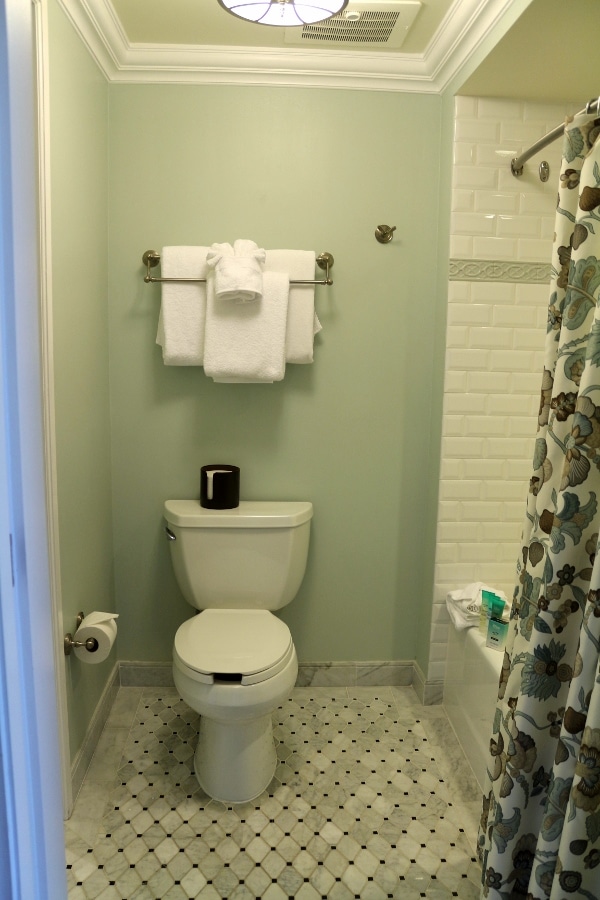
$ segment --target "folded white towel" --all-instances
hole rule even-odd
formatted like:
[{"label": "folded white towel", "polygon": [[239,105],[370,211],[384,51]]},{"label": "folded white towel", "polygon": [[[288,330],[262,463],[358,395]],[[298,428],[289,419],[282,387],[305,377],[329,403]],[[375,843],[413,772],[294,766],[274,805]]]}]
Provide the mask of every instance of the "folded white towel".
[{"label": "folded white towel", "polygon": [[[162,284],[161,305],[156,342],[161,346],[165,365],[183,366],[203,364],[206,308],[206,283],[172,283],[166,282]],[[176,246],[163,248],[161,254],[161,277],[198,278],[206,278],[207,272],[206,260],[208,248],[200,246]]]},{"label": "folded white towel", "polygon": [[228,381],[271,382],[283,379],[285,372],[285,342],[289,287],[288,275],[278,272],[264,273],[263,284],[263,296],[260,303],[240,303],[230,300],[216,299],[214,291],[214,279],[209,277],[207,288],[207,310],[205,334],[204,361],[205,372],[216,381]]},{"label": "folded white towel", "polygon": [[[314,300],[314,285],[298,285],[290,284],[286,338],[286,361],[292,363],[308,364],[313,362],[314,336],[322,327],[315,313]],[[315,279],[315,253],[311,251],[281,250],[266,250],[265,272],[274,271],[287,272],[289,279],[310,280]]]},{"label": "folded white towel", "polygon": [[215,295],[218,299],[248,302],[260,299],[263,291],[263,276],[262,269],[265,259],[265,249],[260,249],[253,240],[236,240],[232,248],[230,244],[216,243],[211,246],[207,256],[208,266],[214,269],[215,279]]},{"label": "folded white towel", "polygon": [[233,247],[234,255],[237,257],[251,257],[257,261],[261,266],[265,264],[266,251],[258,246],[254,241],[245,239],[235,239]]}]

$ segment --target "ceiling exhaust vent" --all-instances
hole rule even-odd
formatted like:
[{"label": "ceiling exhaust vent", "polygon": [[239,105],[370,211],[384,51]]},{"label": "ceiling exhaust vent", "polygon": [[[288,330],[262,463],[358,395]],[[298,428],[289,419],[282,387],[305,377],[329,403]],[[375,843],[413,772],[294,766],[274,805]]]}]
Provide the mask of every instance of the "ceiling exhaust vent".
[{"label": "ceiling exhaust vent", "polygon": [[351,0],[344,11],[320,23],[285,29],[285,42],[312,46],[336,44],[347,46],[377,46],[397,49],[401,46],[422,4],[419,0],[390,0],[383,2],[376,0]]}]

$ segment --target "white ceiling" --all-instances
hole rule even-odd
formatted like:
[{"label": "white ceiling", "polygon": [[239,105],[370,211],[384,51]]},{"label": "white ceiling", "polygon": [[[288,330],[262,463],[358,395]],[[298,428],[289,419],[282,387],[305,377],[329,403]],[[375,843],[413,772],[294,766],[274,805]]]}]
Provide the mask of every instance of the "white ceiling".
[{"label": "white ceiling", "polygon": [[[135,43],[215,45],[261,47],[287,47],[285,28],[267,27],[244,21],[226,12],[216,0],[144,0],[143,8],[139,0],[112,0],[112,4],[130,42]],[[423,53],[446,13],[453,4],[453,0],[422,0],[422,6],[402,48],[403,53]],[[376,49],[370,48],[376,52],[388,52],[384,46]],[[393,1],[401,4],[402,0]]]},{"label": "white ceiling", "polygon": [[600,31],[600,0],[534,0],[459,91],[468,95],[549,101],[577,101],[582,108],[588,100],[600,96],[600,72],[598,46]]},{"label": "white ceiling", "polygon": [[422,0],[422,7],[400,51],[340,46],[312,47],[287,45],[282,30],[239,21],[222,9],[216,0],[58,0],[110,81],[242,84],[339,88],[440,93],[501,20],[516,15],[513,10],[525,8],[531,0]]},{"label": "white ceiling", "polygon": [[461,88],[459,93],[549,101],[585,101],[600,92],[597,46],[600,0],[425,0],[400,50],[358,45],[297,46],[286,41],[285,30],[241,21],[223,10],[216,0],[58,0],[107,76],[111,81],[243,84],[266,84],[439,93],[459,74],[466,61],[480,52],[497,26],[513,25]]}]

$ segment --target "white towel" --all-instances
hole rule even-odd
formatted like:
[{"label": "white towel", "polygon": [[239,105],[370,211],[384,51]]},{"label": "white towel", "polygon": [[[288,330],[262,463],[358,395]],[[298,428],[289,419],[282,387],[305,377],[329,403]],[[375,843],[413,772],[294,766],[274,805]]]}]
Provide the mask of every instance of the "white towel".
[{"label": "white towel", "polygon": [[265,261],[265,251],[257,246],[254,241],[240,239],[235,241],[233,248],[230,244],[216,243],[211,246],[207,256],[207,263],[214,271],[215,296],[219,299],[228,300],[235,300],[239,302],[249,302],[258,300],[262,297],[263,287],[263,278],[262,267]]},{"label": "white towel", "polygon": [[456,629],[460,631],[479,624],[483,590],[490,591],[506,600],[504,593],[481,582],[476,582],[448,593],[446,599],[446,605],[449,616]]},{"label": "white towel", "polygon": [[[290,285],[286,339],[286,361],[292,363],[307,364],[313,362],[314,337],[322,328],[315,312],[314,301],[314,285]],[[315,280],[315,253],[311,251],[281,250],[266,250],[265,272],[272,271],[287,272],[290,280]]]},{"label": "white towel", "polygon": [[288,305],[289,281],[287,274],[278,272],[264,274],[263,283],[263,295],[260,303],[239,303],[233,300],[216,299],[214,291],[214,278],[210,275],[207,287],[207,310],[205,334],[204,361],[205,373],[216,381],[272,382],[282,380],[285,373],[285,340]]},{"label": "white towel", "polygon": [[[182,366],[203,364],[206,308],[206,283],[171,283],[162,283],[161,305],[156,342],[162,347],[164,365]],[[208,248],[200,246],[176,246],[163,248],[161,254],[161,277],[206,278],[207,272],[206,259]]]}]

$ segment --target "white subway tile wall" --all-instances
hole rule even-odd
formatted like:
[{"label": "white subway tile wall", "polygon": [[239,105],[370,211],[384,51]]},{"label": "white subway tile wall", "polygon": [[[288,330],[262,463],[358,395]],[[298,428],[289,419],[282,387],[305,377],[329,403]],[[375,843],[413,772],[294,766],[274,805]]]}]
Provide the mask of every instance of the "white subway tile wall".
[{"label": "white subway tile wall", "polygon": [[[450,281],[449,287],[442,449],[434,594],[427,681],[443,681],[449,623],[445,602],[447,592],[475,581],[483,581],[512,597],[536,427],[548,298],[548,284],[501,281]],[[557,105],[466,97],[456,97],[452,217],[450,259],[550,264],[561,144],[558,140],[527,163],[519,180],[510,173],[510,161],[584,104]],[[549,182],[540,182],[537,168],[543,158],[551,165]]]}]

